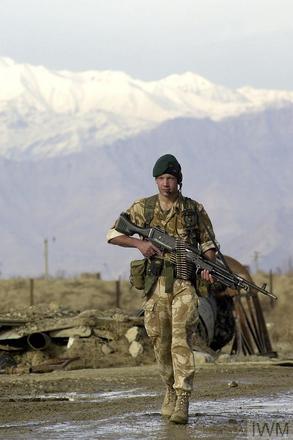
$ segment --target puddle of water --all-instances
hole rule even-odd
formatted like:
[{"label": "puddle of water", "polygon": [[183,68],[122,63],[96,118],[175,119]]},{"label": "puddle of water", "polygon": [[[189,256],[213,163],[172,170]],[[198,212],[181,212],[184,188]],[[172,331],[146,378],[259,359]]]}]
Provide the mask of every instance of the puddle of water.
[{"label": "puddle of water", "polygon": [[[284,393],[274,397],[267,396],[263,397],[257,397],[249,398],[245,397],[232,399],[223,399],[210,401],[192,402],[190,406],[191,412],[195,412],[199,416],[203,415],[206,413],[212,416],[222,417],[227,418],[233,415],[237,415],[243,417],[248,417],[254,414],[254,416],[264,416],[268,415],[271,417],[281,417],[293,416],[293,407],[292,403],[293,399],[293,393]],[[204,413],[200,412],[204,407]]]},{"label": "puddle of water", "polygon": [[[253,434],[254,425],[261,428],[267,423],[273,430],[276,422],[280,424],[288,423],[288,436],[282,434],[282,438],[293,439],[293,393],[286,393],[275,396],[262,397],[193,401],[190,405],[190,415],[189,424],[185,426],[177,426],[164,419],[156,412],[138,412],[124,413],[125,410],[121,404],[121,416],[110,416],[102,419],[76,422],[53,423],[49,421],[38,423],[32,421],[24,423],[2,425],[0,428],[8,429],[11,434],[19,432],[16,437],[4,437],[20,440],[28,439],[51,440],[80,438],[84,440],[102,439],[107,440],[134,440],[138,439],[153,440],[179,440],[198,439],[223,440],[235,438],[240,439],[263,438],[280,438],[282,430],[277,437],[272,435],[268,437],[262,436],[258,430],[258,437]],[[148,393],[138,389],[89,394],[69,393],[61,396],[71,397],[75,401],[99,402],[103,400],[124,399],[156,395],[156,393]],[[29,437],[25,432],[30,432]]]},{"label": "puddle of water", "polygon": [[64,397],[48,395],[41,395],[36,397],[30,396],[20,396],[4,398],[0,398],[0,402],[48,402],[53,401],[51,402],[58,401],[70,401],[70,397]]},{"label": "puddle of water", "polygon": [[0,402],[29,402],[52,401],[60,401],[79,402],[84,401],[93,403],[104,402],[105,400],[109,401],[121,399],[126,399],[156,396],[159,393],[153,392],[143,391],[138,388],[130,390],[90,393],[79,393],[75,392],[63,393],[51,393],[33,396],[32,395],[12,396],[8,397],[0,398]]}]

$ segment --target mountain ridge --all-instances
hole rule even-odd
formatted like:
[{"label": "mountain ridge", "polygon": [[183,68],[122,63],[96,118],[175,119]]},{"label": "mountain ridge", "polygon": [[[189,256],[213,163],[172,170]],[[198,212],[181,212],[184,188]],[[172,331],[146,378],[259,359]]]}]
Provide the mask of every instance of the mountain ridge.
[{"label": "mountain ridge", "polygon": [[[142,81],[122,72],[102,71],[71,72],[49,70],[42,66],[32,66],[28,64],[19,64],[10,59],[0,57],[0,81],[7,86],[0,89],[0,132],[1,138],[0,155],[17,160],[29,160],[71,153],[91,146],[102,146],[123,138],[128,138],[146,130],[151,130],[165,121],[182,117],[203,118],[218,120],[261,111],[271,107],[281,108],[293,104],[293,92],[254,89],[246,87],[233,90],[223,86],[215,84],[200,76],[191,72],[181,74],[171,75],[157,81]],[[41,124],[42,131],[38,130]]]}]

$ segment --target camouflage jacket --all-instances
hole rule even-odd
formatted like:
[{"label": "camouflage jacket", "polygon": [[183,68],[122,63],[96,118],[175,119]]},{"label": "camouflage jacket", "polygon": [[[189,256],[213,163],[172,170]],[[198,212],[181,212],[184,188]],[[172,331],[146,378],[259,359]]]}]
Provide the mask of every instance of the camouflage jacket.
[{"label": "camouflage jacket", "polygon": [[[180,194],[169,211],[163,211],[159,202],[159,198],[156,200],[153,217],[150,226],[163,228],[168,234],[188,241],[187,231],[185,225],[184,217],[183,213],[184,209],[184,197]],[[197,211],[195,214],[198,220],[195,227],[197,240],[203,253],[215,247],[204,225],[205,224],[208,228],[213,239],[215,238],[211,222],[204,208],[200,203],[193,201]],[[145,210],[146,198],[134,202],[126,212],[128,213],[132,222],[139,226],[146,227]],[[115,225],[107,232],[107,240],[108,242],[115,237],[124,235],[115,230]]]}]

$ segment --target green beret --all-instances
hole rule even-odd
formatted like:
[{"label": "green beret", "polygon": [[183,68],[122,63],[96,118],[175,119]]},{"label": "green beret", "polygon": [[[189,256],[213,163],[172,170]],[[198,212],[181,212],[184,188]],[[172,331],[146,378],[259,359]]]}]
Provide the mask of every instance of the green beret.
[{"label": "green beret", "polygon": [[161,156],[156,162],[153,169],[153,177],[157,177],[163,174],[170,174],[176,177],[177,179],[178,184],[181,184],[182,180],[181,166],[177,160],[174,156],[170,154],[166,154],[166,155]]}]

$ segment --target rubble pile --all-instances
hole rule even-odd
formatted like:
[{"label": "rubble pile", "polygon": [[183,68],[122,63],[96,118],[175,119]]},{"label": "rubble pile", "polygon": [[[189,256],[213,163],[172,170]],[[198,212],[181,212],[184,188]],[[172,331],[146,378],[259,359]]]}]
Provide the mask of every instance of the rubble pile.
[{"label": "rubble pile", "polygon": [[143,324],[143,318],[138,316],[130,316],[118,309],[103,311],[96,309],[84,311],[80,313],[51,304],[50,306],[46,305],[32,306],[21,311],[0,314],[0,372],[5,373],[38,372],[46,372],[60,369],[98,368],[120,366],[147,364],[155,362],[153,352]]}]

